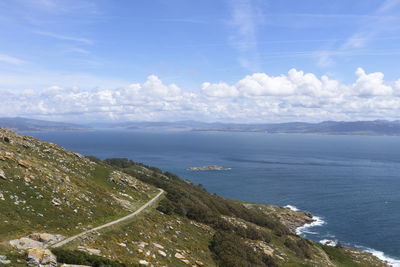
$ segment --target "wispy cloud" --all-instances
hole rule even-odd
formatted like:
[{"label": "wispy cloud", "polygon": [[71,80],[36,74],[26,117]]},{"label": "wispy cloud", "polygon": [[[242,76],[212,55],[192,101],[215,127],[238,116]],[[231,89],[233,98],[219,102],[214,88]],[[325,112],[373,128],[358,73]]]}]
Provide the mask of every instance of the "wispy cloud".
[{"label": "wispy cloud", "polygon": [[336,51],[327,52],[318,54],[317,52],[315,56],[319,56],[319,66],[325,66],[330,65],[334,62],[332,58],[336,55],[345,54],[349,53],[345,53],[354,49],[361,49],[366,47],[372,40],[379,39],[379,34],[386,31],[396,31],[400,29],[397,25],[400,19],[400,17],[396,16],[392,16],[388,13],[400,4],[400,0],[387,0],[372,14],[367,16],[368,20],[364,20],[364,22],[357,31],[352,34],[349,38],[342,43]]},{"label": "wispy cloud", "polygon": [[255,71],[259,69],[258,56],[258,46],[257,29],[259,24],[263,22],[263,17],[258,8],[259,2],[256,0],[235,0],[229,2],[231,6],[231,17],[227,24],[231,27],[230,44],[239,51],[239,56],[238,60],[242,67]]},{"label": "wispy cloud", "polygon": [[70,41],[77,42],[89,45],[94,43],[93,42],[93,41],[89,39],[80,37],[71,36],[54,33],[43,31],[34,31],[35,34],[41,35],[54,38],[56,39]]},{"label": "wispy cloud", "polygon": [[25,61],[15,57],[3,54],[0,54],[0,62],[7,63],[11,64],[18,65],[25,63],[27,63]]}]

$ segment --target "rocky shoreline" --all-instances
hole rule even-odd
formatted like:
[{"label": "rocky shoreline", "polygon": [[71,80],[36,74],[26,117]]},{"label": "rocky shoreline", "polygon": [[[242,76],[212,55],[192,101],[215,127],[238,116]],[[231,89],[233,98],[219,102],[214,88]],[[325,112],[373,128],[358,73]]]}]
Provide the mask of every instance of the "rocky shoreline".
[{"label": "rocky shoreline", "polygon": [[[287,226],[292,233],[297,235],[301,235],[304,229],[325,224],[325,222],[318,217],[309,212],[301,211],[296,208],[289,205],[281,208],[284,210],[277,214],[281,222]],[[372,263],[376,264],[376,266],[381,266],[394,267],[398,266],[398,261],[377,254],[367,250],[354,249],[345,247],[342,248],[348,253],[351,254],[357,258],[369,258]],[[324,245],[335,247],[339,245],[338,241],[325,239],[319,242]]]},{"label": "rocky shoreline", "polygon": [[292,209],[288,207],[284,207],[281,213],[277,214],[282,223],[286,225],[293,234],[299,234],[298,229],[304,227],[313,223],[317,221],[317,220],[310,212],[306,212],[295,210]]}]

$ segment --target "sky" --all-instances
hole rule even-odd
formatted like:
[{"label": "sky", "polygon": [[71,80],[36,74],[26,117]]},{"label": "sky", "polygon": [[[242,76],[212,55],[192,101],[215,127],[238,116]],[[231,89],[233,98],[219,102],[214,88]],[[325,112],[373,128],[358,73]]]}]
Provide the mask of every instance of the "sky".
[{"label": "sky", "polygon": [[135,0],[15,0],[0,2],[0,117],[18,116],[41,119],[76,122],[135,121],[172,121],[187,120],[260,123],[297,121],[316,122],[327,120],[372,120],[379,119],[396,120],[400,118],[400,0],[339,0],[331,1],[309,0]]}]

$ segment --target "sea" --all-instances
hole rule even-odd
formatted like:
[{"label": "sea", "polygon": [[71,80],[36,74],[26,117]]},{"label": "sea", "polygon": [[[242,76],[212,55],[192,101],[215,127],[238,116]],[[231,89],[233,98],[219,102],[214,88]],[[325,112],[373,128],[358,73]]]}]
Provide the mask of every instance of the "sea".
[{"label": "sea", "polygon": [[[67,149],[86,155],[93,155],[102,159],[114,157],[127,158],[172,172],[197,184],[202,184],[208,191],[228,198],[284,206],[296,210],[309,211],[315,216],[316,222],[298,229],[298,234],[315,241],[330,244],[340,243],[345,246],[367,250],[396,267],[400,267],[400,137],[390,136],[347,136],[325,135],[279,134],[231,132],[156,131],[128,130],[94,130],[83,131],[22,132],[24,134],[61,145]],[[197,167],[207,165],[218,165],[231,169],[222,171],[188,171],[189,167]]]}]

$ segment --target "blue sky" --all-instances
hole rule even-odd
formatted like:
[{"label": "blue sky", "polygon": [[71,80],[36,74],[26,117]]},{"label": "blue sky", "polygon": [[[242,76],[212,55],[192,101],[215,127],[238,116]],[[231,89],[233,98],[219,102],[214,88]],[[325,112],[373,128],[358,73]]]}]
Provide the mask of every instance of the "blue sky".
[{"label": "blue sky", "polygon": [[[345,0],[327,1],[307,0],[303,1],[287,0],[272,1],[246,0],[137,0],[133,1],[89,0],[16,0],[0,2],[0,89],[4,95],[0,116],[29,116],[52,119],[73,120],[81,119],[90,120],[167,120],[190,119],[233,121],[287,121],[292,120],[315,121],[327,119],[374,119],[378,118],[397,119],[400,85],[400,0]],[[63,99],[71,105],[56,103]],[[329,86],[321,76],[329,77]],[[348,108],[339,110],[342,105]]]}]

